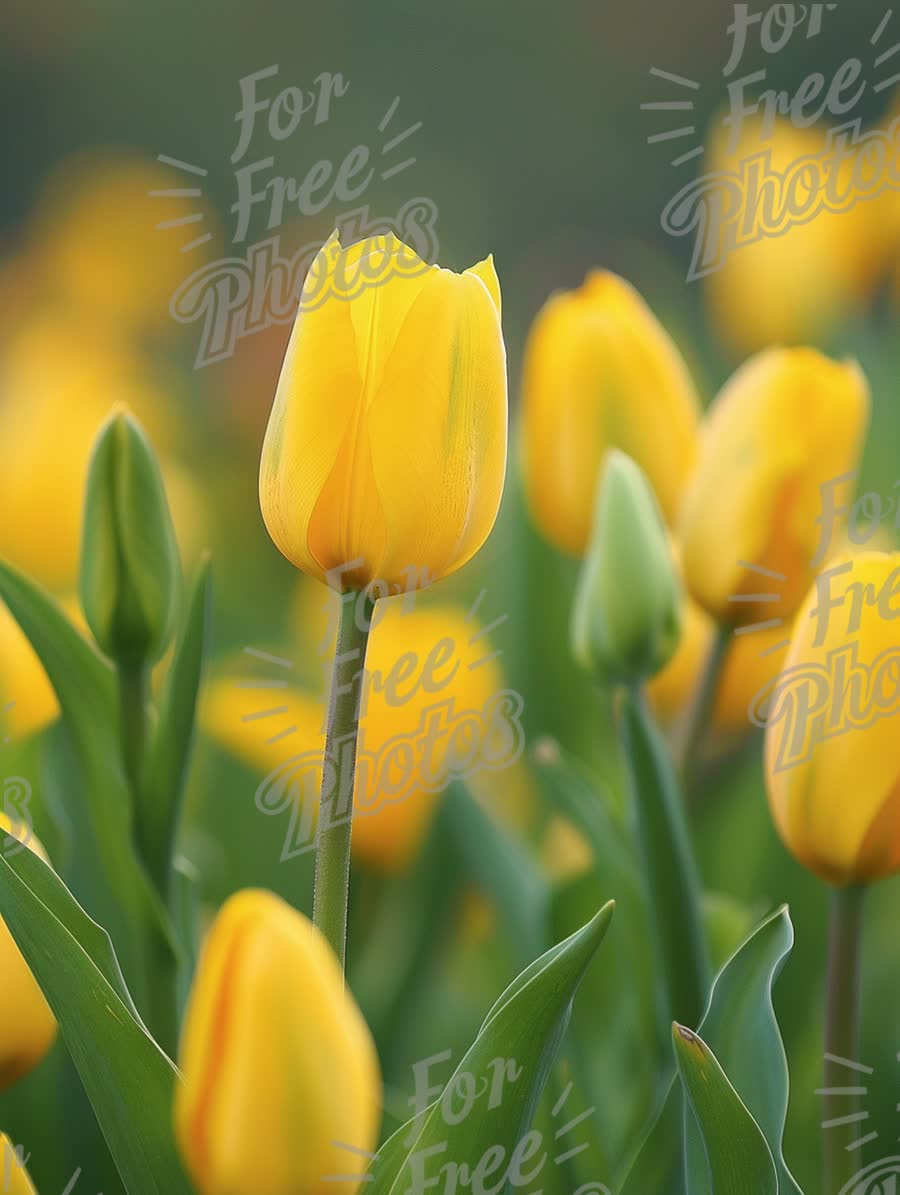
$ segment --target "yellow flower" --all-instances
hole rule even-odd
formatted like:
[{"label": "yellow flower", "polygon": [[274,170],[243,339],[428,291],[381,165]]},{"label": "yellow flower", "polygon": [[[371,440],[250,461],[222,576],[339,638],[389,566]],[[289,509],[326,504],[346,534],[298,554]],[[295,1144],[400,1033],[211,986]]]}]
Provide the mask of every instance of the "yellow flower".
[{"label": "yellow flower", "polygon": [[551,296],[538,315],[528,338],[523,367],[522,439],[524,476],[533,515],[542,533],[560,549],[581,556],[589,543],[598,475],[608,448],[619,448],[638,463],[649,479],[667,521],[671,523],[695,458],[699,403],[686,366],[675,345],[638,294],[627,282],[609,272],[591,272],[580,289]]},{"label": "yellow flower", "polygon": [[897,728],[900,705],[896,596],[900,591],[900,553],[863,552],[831,563],[811,590],[798,615],[784,669],[766,707],[765,767],[770,807],[781,838],[801,863],[835,886],[874,881],[900,869],[900,745]]},{"label": "yellow flower", "polygon": [[381,1088],[377,1052],[363,1017],[344,985],[341,968],[324,938],[312,923],[272,893],[245,889],[229,899],[220,911],[205,942],[188,1004],[179,1056],[183,1079],[175,1098],[175,1132],[191,1176],[202,1195],[230,1195],[242,1191],[260,1195],[352,1195],[359,1184],[351,1180],[329,1182],[329,1176],[361,1174],[366,1168],[364,1152],[375,1151],[380,1114]]},{"label": "yellow flower", "polygon": [[21,1159],[22,1155],[5,1134],[0,1133],[0,1190],[5,1195],[37,1195],[26,1168]]},{"label": "yellow flower", "polygon": [[[824,484],[856,468],[868,420],[869,392],[865,377],[855,361],[835,362],[811,349],[770,349],[748,360],[731,378],[712,405],[703,427],[699,462],[685,497],[680,526],[680,539],[686,584],[695,599],[716,619],[732,624],[791,618],[812,580],[812,563],[819,546]],[[772,593],[774,601],[734,601],[729,599]]]},{"label": "yellow flower", "polygon": [[[718,686],[713,714],[713,728],[726,734],[740,734],[751,730],[750,707],[755,697],[780,671],[787,653],[786,627],[775,627],[733,637],[729,645]],[[683,610],[682,636],[674,656],[664,670],[648,682],[648,694],[655,710],[663,722],[673,723],[689,709],[713,644],[715,622],[691,599],[687,597]]]},{"label": "yellow flower", "polygon": [[[480,770],[470,778],[477,789],[493,803],[501,788],[505,816],[527,818],[530,794],[520,770],[509,771],[522,746],[512,708],[499,699],[505,684],[487,640],[462,609],[431,607],[408,609],[406,597],[379,603],[367,653],[356,773],[352,847],[355,856],[371,866],[390,871],[404,867],[419,849],[434,816],[441,791],[453,764],[462,769],[471,749],[477,762],[487,751],[497,771]],[[282,768],[293,756],[313,754],[321,760],[324,749],[324,703],[297,689],[278,689],[277,707],[287,707],[278,718],[252,718],[253,713],[273,703],[271,693],[238,688],[232,679],[210,685],[201,711],[202,723],[214,738],[264,776]],[[303,772],[310,791],[318,794],[322,774]],[[298,730],[276,742],[267,741],[292,725]]]},{"label": "yellow flower", "polygon": [[[720,267],[707,276],[705,285],[708,310],[720,336],[741,356],[773,344],[821,341],[839,320],[856,311],[875,283],[881,239],[875,236],[881,200],[861,200],[853,195],[849,161],[841,173],[840,192],[849,194],[846,206],[836,211],[823,210],[804,223],[795,224],[785,231],[766,225],[766,234],[728,253]],[[740,174],[748,161],[768,152],[770,171],[783,175],[804,160],[823,156],[828,148],[827,131],[820,128],[799,129],[787,119],[778,118],[767,137],[762,116],[745,120],[736,150],[730,150],[731,130],[719,124],[708,149],[706,172]],[[760,187],[759,214],[773,208]],[[745,206],[733,215],[734,223],[751,218]]]},{"label": "yellow flower", "polygon": [[500,321],[500,289],[491,258],[460,274],[426,264],[394,237],[374,237],[343,250],[335,234],[323,247],[308,273],[282,371],[262,451],[259,492],[264,521],[276,546],[293,564],[337,589],[364,588],[376,578],[398,588],[417,588],[456,571],[481,548],[494,524],[504,484],[507,434],[506,360]]},{"label": "yellow flower", "polygon": [[44,317],[27,324],[5,349],[0,363],[0,507],[7,513],[0,521],[0,555],[53,590],[72,589],[77,573],[85,486],[92,447],[98,431],[117,400],[126,399],[156,445],[165,451],[177,434],[166,408],[166,399],[135,358],[106,337],[89,335],[77,322]]},{"label": "yellow flower", "polygon": [[[87,153],[68,158],[48,179],[29,229],[30,251],[42,265],[47,290],[100,327],[117,328],[128,335],[174,333],[180,328],[169,312],[170,301],[177,288],[213,257],[218,232],[204,197],[172,194],[183,188],[199,188],[201,181],[136,155],[114,157],[106,153]],[[185,253],[181,249],[211,232],[214,236]],[[185,224],[184,219],[194,216],[196,221]]]},{"label": "yellow flower", "polygon": [[[56,1021],[38,985],[3,920],[0,917],[0,974],[3,978],[0,987],[0,1090],[7,1088],[34,1068],[45,1056],[54,1042],[57,1030]],[[14,822],[4,813],[0,811],[0,851],[19,850],[9,839],[16,838],[47,862],[47,857],[40,843],[22,822]]]}]

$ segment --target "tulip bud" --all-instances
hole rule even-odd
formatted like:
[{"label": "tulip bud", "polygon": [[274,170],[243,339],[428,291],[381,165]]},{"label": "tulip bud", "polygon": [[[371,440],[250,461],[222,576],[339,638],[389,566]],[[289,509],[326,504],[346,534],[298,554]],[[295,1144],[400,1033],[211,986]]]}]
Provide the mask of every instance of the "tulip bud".
[{"label": "tulip bud", "polygon": [[809,348],[767,350],[748,360],[731,378],[712,405],[704,425],[698,464],[685,496],[679,528],[685,581],[690,594],[718,621],[733,625],[791,619],[810,585],[822,532],[823,488],[856,468],[868,420],[869,392],[865,377],[855,361],[836,362]]},{"label": "tulip bud", "polygon": [[615,274],[597,271],[591,273],[579,290],[552,295],[537,316],[527,342],[523,367],[522,443],[524,479],[532,513],[541,532],[559,549],[580,557],[585,551],[590,537],[596,484],[607,451],[615,447],[631,456],[645,472],[668,522],[675,518],[683,489],[695,461],[700,406],[689,372],[677,348],[637,292]]},{"label": "tulip bud", "polygon": [[80,590],[85,616],[99,647],[118,663],[137,664],[156,661],[165,649],[172,631],[177,605],[180,577],[178,550],[159,467],[151,447],[138,423],[125,410],[116,411],[102,428],[95,445],[88,478],[80,572]]},{"label": "tulip bud", "polygon": [[[0,918],[0,1066],[0,1090],[7,1088],[34,1068],[45,1056],[55,1041],[57,1026],[53,1014],[4,921]],[[0,811],[0,851],[5,854],[23,849],[12,840],[18,839],[47,862],[43,848],[31,831],[20,823],[13,823],[7,815]]]},{"label": "tulip bud", "polygon": [[681,591],[661,514],[647,479],[638,466],[623,453],[609,452],[598,489],[593,539],[580,576],[573,609],[572,632],[574,653],[581,664],[609,683],[633,684],[651,677],[664,667],[677,647],[681,626]]},{"label": "tulip bud", "polygon": [[325,938],[307,919],[271,893],[247,889],[230,898],[217,916],[203,949],[187,1009],[180,1054],[183,1081],[176,1092],[175,1131],[189,1171],[201,1195],[230,1195],[237,1191],[265,1195],[352,1195],[360,1184],[352,1178],[337,1181],[334,1176],[362,1174],[377,1142],[381,1091],[377,1056],[368,1028],[344,984],[341,969]]},{"label": "tulip bud", "polygon": [[770,809],[781,837],[797,860],[835,886],[868,883],[900,870],[900,749],[897,737],[897,714],[900,709],[900,651],[898,647],[896,597],[900,589],[900,553],[864,552],[833,561],[820,575],[797,616],[784,670],[759,702],[766,720],[765,767]]},{"label": "tulip bud", "polygon": [[363,590],[373,581],[385,582],[394,591],[422,587],[454,572],[479,551],[494,525],[504,484],[507,434],[506,358],[500,320],[500,289],[491,258],[459,274],[425,263],[392,236],[372,237],[344,250],[335,234],[319,253],[308,274],[284,362],[262,452],[259,485],[261,511],[273,543],[297,567],[339,590]]},{"label": "tulip bud", "polygon": [[25,1165],[25,1161],[21,1147],[16,1148],[5,1134],[0,1133],[0,1191],[5,1195],[37,1195]]}]

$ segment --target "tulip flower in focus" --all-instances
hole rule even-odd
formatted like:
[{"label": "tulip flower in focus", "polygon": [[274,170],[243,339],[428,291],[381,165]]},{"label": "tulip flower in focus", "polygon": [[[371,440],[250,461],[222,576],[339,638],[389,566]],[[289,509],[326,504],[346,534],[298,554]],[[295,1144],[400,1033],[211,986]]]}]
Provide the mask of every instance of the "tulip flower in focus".
[{"label": "tulip flower in focus", "polygon": [[[812,349],[770,349],[748,360],[730,379],[712,405],[703,426],[699,462],[685,496],[680,523],[680,540],[685,582],[694,599],[718,621],[733,625],[791,618],[809,588],[821,535],[820,518],[823,512],[823,485],[856,469],[869,416],[869,387],[856,361],[835,362]],[[754,595],[768,595],[772,601],[754,600]]]},{"label": "tulip flower in focus", "polygon": [[355,1175],[365,1170],[365,1155],[375,1150],[380,1117],[381,1089],[378,1060],[369,1029],[345,985],[339,963],[316,927],[279,898],[265,891],[245,890],[230,898],[220,911],[205,942],[188,1003],[179,1056],[183,1079],[175,1095],[175,1132],[189,1172],[201,1195],[233,1195],[236,1191],[267,1195],[352,1195],[360,1184],[352,1179],[331,1182],[328,1176]]},{"label": "tulip flower in focus", "polygon": [[[866,883],[886,877],[900,868],[900,741],[897,734],[900,711],[896,594],[900,588],[900,553],[863,552],[829,563],[829,576],[810,591],[798,615],[784,669],[761,712],[766,712],[765,766],[770,807],[782,840],[801,863],[835,886]],[[838,603],[823,614],[814,613],[823,602]],[[871,600],[858,599],[868,585]]]},{"label": "tulip flower in focus", "polygon": [[[55,1041],[57,1028],[55,1019],[38,985],[3,920],[0,918],[0,1060],[0,1091],[10,1086],[39,1064]],[[11,840],[16,838],[46,862],[47,858],[42,846],[29,829],[20,822],[14,822],[0,810],[0,851],[20,850]]]},{"label": "tulip flower in focus", "polygon": [[639,467],[620,451],[608,453],[598,488],[593,540],[581,570],[572,617],[573,652],[582,666],[610,684],[636,684],[662,670],[676,649],[680,635],[682,594],[661,514],[649,483]]},{"label": "tulip flower in focus", "polygon": [[459,274],[426,264],[393,236],[373,237],[343,249],[335,233],[321,250],[307,276],[263,446],[259,487],[262,514],[273,542],[294,565],[339,590],[363,589],[377,578],[399,590],[417,588],[453,573],[480,549],[494,525],[504,484],[507,434],[506,356],[500,321],[500,288],[491,258]]},{"label": "tulip flower in focus", "polygon": [[[471,779],[474,789],[519,824],[528,819],[531,796],[526,776],[515,764],[521,745],[498,714],[492,727],[488,724],[495,697],[504,690],[504,680],[487,640],[463,609],[432,607],[407,609],[405,597],[380,604],[368,647],[356,773],[352,847],[354,858],[387,872],[404,868],[419,850],[435,813],[443,784],[426,787],[419,763],[426,758],[435,778],[447,777],[455,761],[461,765],[478,734],[489,735],[493,750],[507,750],[509,761],[496,772],[480,769]],[[278,702],[287,708],[276,727],[249,717],[261,703],[259,694],[238,687],[233,680],[219,680],[208,687],[201,714],[202,723],[215,740],[264,776],[277,770],[296,754],[324,753],[325,703],[300,689],[279,689]],[[385,752],[395,740],[413,744],[414,766],[407,766],[398,750],[390,760]],[[306,776],[309,796],[318,793],[321,769]],[[298,730],[280,742],[268,743],[283,724]],[[459,729],[451,730],[449,717]]]},{"label": "tulip flower in focus", "polygon": [[36,1195],[35,1189],[30,1179],[27,1169],[19,1160],[22,1156],[13,1144],[5,1134],[0,1133],[0,1190],[5,1195]]},{"label": "tulip flower in focus", "polygon": [[[719,333],[738,355],[746,355],[772,344],[819,342],[843,319],[853,316],[874,288],[880,261],[879,215],[882,199],[859,199],[852,190],[852,159],[847,159],[838,193],[848,196],[846,206],[837,211],[821,210],[811,219],[787,228],[763,229],[759,238],[727,253],[719,267],[705,277],[707,307]],[[783,176],[797,163],[827,153],[827,131],[819,127],[799,128],[786,118],[777,119],[768,137],[762,116],[744,120],[737,150],[730,149],[731,130],[718,121],[708,149],[705,171],[741,176],[744,163],[768,153],[768,170]],[[743,211],[728,214],[736,222],[751,218]],[[769,210],[766,199],[759,199],[759,213]]]},{"label": "tulip flower in focus", "polygon": [[647,475],[667,521],[671,524],[695,460],[699,403],[689,372],[677,348],[636,291],[613,273],[594,271],[578,290],[553,295],[538,314],[528,338],[523,366],[523,465],[526,489],[534,519],[545,537],[560,549],[576,556],[584,554],[590,539],[597,479],[607,451],[616,447],[634,459]]}]

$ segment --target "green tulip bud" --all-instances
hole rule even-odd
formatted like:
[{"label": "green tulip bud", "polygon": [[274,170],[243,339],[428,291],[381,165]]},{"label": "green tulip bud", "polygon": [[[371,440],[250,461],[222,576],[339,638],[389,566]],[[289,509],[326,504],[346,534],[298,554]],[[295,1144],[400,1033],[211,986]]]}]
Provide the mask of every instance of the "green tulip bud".
[{"label": "green tulip bud", "polygon": [[99,433],[91,459],[86,496],[80,570],[80,593],[85,616],[98,645],[112,660],[129,666],[155,662],[163,653],[172,633],[180,584],[180,566],[174,530],[157,459],[141,427],[123,407],[114,412]]},{"label": "green tulip bud", "polygon": [[659,672],[673,655],[680,637],[682,593],[657,500],[644,473],[627,455],[613,450],[607,454],[596,496],[593,534],[577,586],[571,628],[574,653],[579,663],[607,684],[638,684]]}]

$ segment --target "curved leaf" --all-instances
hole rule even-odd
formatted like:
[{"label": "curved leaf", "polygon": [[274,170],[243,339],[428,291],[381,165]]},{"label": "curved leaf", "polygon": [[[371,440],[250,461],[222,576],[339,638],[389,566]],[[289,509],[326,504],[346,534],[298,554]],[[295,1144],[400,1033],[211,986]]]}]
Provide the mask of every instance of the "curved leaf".
[{"label": "curved leaf", "polygon": [[534,1166],[553,1147],[528,1130],[567,1023],[574,994],[608,928],[615,907],[610,902],[587,925],[526,968],[490,1010],[474,1042],[439,1099],[391,1137],[374,1160],[369,1195],[405,1192],[412,1185],[418,1191],[449,1165],[466,1166],[469,1174],[480,1164],[496,1183],[515,1157]]},{"label": "curved leaf", "polygon": [[[98,944],[97,933],[85,926],[86,917],[69,894],[69,907],[58,887],[39,874],[50,869],[38,859],[22,867],[23,853],[13,866],[0,852],[0,912],[49,1003],[129,1195],[192,1195],[173,1141],[172,1102],[177,1073],[174,1066],[141,1025],[121,996],[114,956],[101,959],[102,969],[94,962],[72,930]],[[50,898],[52,907],[48,907],[26,881],[26,875]]]},{"label": "curved leaf", "polygon": [[760,1129],[730,1083],[715,1056],[702,1039],[690,1030],[676,1025],[673,1029],[673,1043],[679,1071],[701,1139],[703,1149],[702,1168],[700,1158],[688,1170],[688,1191],[693,1195],[701,1176],[708,1179],[709,1189],[717,1195],[778,1195],[778,1181],[771,1153]]}]

